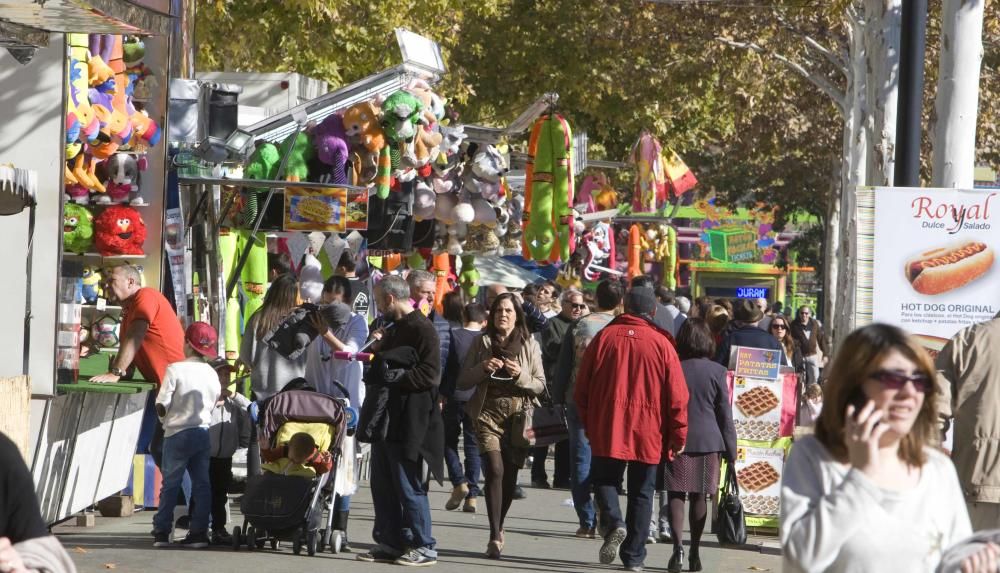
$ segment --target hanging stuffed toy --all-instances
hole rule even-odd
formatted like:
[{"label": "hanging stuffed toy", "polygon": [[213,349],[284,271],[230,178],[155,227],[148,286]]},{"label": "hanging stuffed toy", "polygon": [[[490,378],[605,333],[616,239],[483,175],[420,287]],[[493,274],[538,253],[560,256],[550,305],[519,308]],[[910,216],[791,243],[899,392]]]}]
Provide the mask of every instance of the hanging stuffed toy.
[{"label": "hanging stuffed toy", "polygon": [[461,255],[461,261],[462,269],[458,279],[460,285],[468,300],[475,298],[479,292],[479,288],[480,274],[475,265],[475,255]]},{"label": "hanging stuffed toy", "polygon": [[323,286],[322,266],[319,260],[311,253],[304,254],[304,262],[299,270],[298,277],[301,297],[304,302],[310,302],[315,304],[319,304],[321,299]]},{"label": "hanging stuffed toy", "polygon": [[611,268],[615,260],[615,248],[613,234],[613,229],[609,223],[601,221],[595,224],[584,239],[586,247],[585,261],[582,273],[584,280],[593,282],[599,280],[601,274]]},{"label": "hanging stuffed toy", "polygon": [[132,154],[126,153],[117,153],[101,163],[98,167],[98,176],[106,188],[107,192],[99,197],[97,203],[127,203],[133,206],[142,206],[147,204],[139,194],[139,187],[138,183],[140,167],[145,165],[145,157],[139,158]]},{"label": "hanging stuffed toy", "polygon": [[634,224],[629,228],[628,244],[627,267],[627,276],[630,282],[635,277],[644,274],[643,263],[643,242],[642,232],[638,224]]},{"label": "hanging stuffed toy", "polygon": [[288,136],[281,144],[278,149],[281,157],[287,156],[284,175],[286,181],[307,181],[309,174],[309,164],[315,154],[315,150],[310,140],[309,135],[303,132]]},{"label": "hanging stuffed toy", "polygon": [[631,152],[629,160],[635,166],[636,174],[633,196],[633,210],[638,213],[655,211],[667,201],[667,191],[662,159],[662,150],[660,142],[650,133],[643,131]]},{"label": "hanging stuffed toy", "polygon": [[348,181],[346,169],[349,153],[349,146],[343,118],[340,114],[332,114],[315,127],[312,133],[312,139],[318,161],[324,166],[324,173],[314,173],[313,176],[319,180],[337,185],[346,185]]},{"label": "hanging stuffed toy", "polygon": [[434,301],[434,307],[438,314],[443,314],[443,299],[445,295],[452,290],[451,283],[452,274],[451,267],[451,256],[447,253],[439,253],[434,255],[433,260],[433,267],[436,277],[436,281]]},{"label": "hanging stuffed toy", "polygon": [[95,219],[95,245],[99,253],[105,256],[120,255],[144,255],[143,246],[146,236],[146,226],[139,212],[130,207],[116,205],[107,208]]},{"label": "hanging stuffed toy", "polygon": [[73,203],[64,204],[63,227],[63,242],[65,251],[80,254],[87,253],[93,244],[94,228],[94,217],[86,207]]},{"label": "hanging stuffed toy", "polygon": [[540,117],[534,125],[529,143],[529,161],[526,173],[526,209],[524,215],[524,257],[530,260],[552,263],[569,259],[573,241],[573,185],[572,166],[573,160],[572,137],[570,126],[562,116],[555,114],[548,114]]},{"label": "hanging stuffed toy", "polygon": [[[260,180],[275,180],[281,156],[276,146],[271,143],[265,143],[258,146],[249,158],[244,170],[244,178]],[[259,208],[263,206],[259,199],[268,192],[268,188],[247,188],[245,192],[244,205],[240,218],[242,226],[251,228],[256,220]]]}]

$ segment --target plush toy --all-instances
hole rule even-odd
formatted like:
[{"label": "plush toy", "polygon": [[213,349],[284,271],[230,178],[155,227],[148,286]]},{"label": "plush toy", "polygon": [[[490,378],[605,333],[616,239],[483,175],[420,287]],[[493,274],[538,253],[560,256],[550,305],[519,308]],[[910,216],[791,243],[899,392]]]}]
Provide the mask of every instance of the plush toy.
[{"label": "plush toy", "polygon": [[440,314],[444,313],[443,304],[443,299],[445,295],[452,290],[451,281],[452,276],[450,255],[447,253],[439,253],[434,255],[433,260],[433,267],[436,277],[434,304],[435,310]]},{"label": "plush toy", "polygon": [[98,166],[98,176],[105,186],[108,192],[99,198],[98,203],[128,203],[134,206],[143,206],[147,204],[139,194],[139,187],[138,183],[140,168],[140,164],[145,164],[145,158],[137,159],[135,155],[124,153],[116,153]]},{"label": "plush toy", "polygon": [[643,250],[643,241],[641,229],[637,224],[633,224],[629,229],[628,240],[627,269],[627,276],[630,282],[635,277],[644,274],[644,268],[642,252]]},{"label": "plush toy", "polygon": [[385,136],[379,122],[380,113],[372,101],[365,101],[353,105],[346,109],[343,116],[344,129],[347,136],[358,143],[370,152],[377,152],[386,146]]},{"label": "plush toy", "polygon": [[[258,146],[248,160],[244,170],[244,179],[272,180],[276,178],[281,155],[277,147],[271,143],[265,143]],[[258,200],[261,195],[265,195],[269,191],[265,188],[246,188],[244,200],[244,206],[240,217],[242,226],[252,227],[258,215]]]},{"label": "plush toy", "polygon": [[324,119],[312,132],[313,144],[315,148],[317,160],[326,166],[329,173],[329,182],[338,185],[347,185],[346,165],[348,160],[349,150],[347,135],[345,131],[343,117],[339,114],[334,114]]},{"label": "plush toy", "polygon": [[458,281],[468,300],[474,298],[479,294],[479,286],[480,274],[475,265],[475,255],[463,255],[461,258],[462,269]]},{"label": "plush toy", "polygon": [[667,186],[664,169],[661,144],[652,134],[643,131],[630,153],[629,161],[635,165],[636,171],[636,177],[633,195],[633,208],[636,213],[656,211],[667,199]]},{"label": "plush toy", "polygon": [[434,124],[442,119],[445,113],[445,100],[431,90],[430,86],[425,80],[419,79],[414,79],[405,87],[406,91],[414,95],[421,101],[423,108],[423,122],[428,125]]},{"label": "plush toy", "polygon": [[615,260],[615,247],[613,237],[613,228],[607,222],[597,222],[584,237],[586,249],[585,258],[582,274],[584,279],[591,282],[599,280],[601,273],[612,266]]},{"label": "plush toy", "polygon": [[436,251],[446,250],[451,255],[460,255],[463,251],[462,245],[466,239],[468,224],[474,220],[475,212],[472,206],[466,202],[461,202],[458,195],[454,193],[439,194],[436,199],[435,212],[437,236]]},{"label": "plush toy", "polygon": [[290,135],[283,141],[279,147],[280,156],[283,157],[288,154],[284,176],[286,181],[307,181],[309,176],[308,165],[315,153],[314,149],[308,135],[303,132],[299,132],[296,136]]},{"label": "plush toy", "polygon": [[535,122],[529,142],[529,161],[526,173],[526,209],[524,215],[524,257],[530,260],[550,262],[569,260],[573,239],[573,223],[571,209],[573,193],[572,162],[573,158],[571,129],[565,119],[559,115],[544,115]]},{"label": "plush toy", "polygon": [[509,198],[505,204],[508,215],[508,230],[502,241],[502,245],[504,250],[504,254],[521,254],[522,224],[525,202],[523,190],[518,190],[510,189],[509,194]]},{"label": "plush toy", "polygon": [[298,277],[300,286],[300,293],[304,302],[319,303],[322,295],[323,281],[321,262],[311,253],[304,254],[304,261],[299,271]]},{"label": "plush toy", "polygon": [[415,221],[421,221],[434,218],[436,207],[436,194],[431,186],[423,179],[417,179],[414,185],[413,198],[413,217]]},{"label": "plush toy", "polygon": [[410,140],[416,135],[418,123],[422,121],[423,103],[411,93],[404,90],[399,90],[389,95],[382,104],[382,116],[381,125],[387,139],[392,142],[397,142]]},{"label": "plush toy", "polygon": [[67,202],[72,202],[81,205],[87,205],[90,201],[90,193],[89,189],[78,183],[73,183],[67,180],[67,184],[64,190],[64,200]]},{"label": "plush toy", "polygon": [[123,59],[126,64],[131,65],[141,61],[145,55],[145,44],[140,36],[124,36],[123,43]]},{"label": "plush toy", "polygon": [[115,205],[107,208],[95,219],[95,245],[99,253],[105,256],[118,255],[144,255],[143,246],[146,236],[146,226],[139,212],[130,207]]},{"label": "plush toy", "polygon": [[102,276],[97,267],[86,266],[83,268],[82,287],[82,295],[84,303],[93,305],[101,295],[100,286]]},{"label": "plush toy", "polygon": [[465,172],[465,178],[464,187],[470,192],[479,194],[488,201],[494,201],[499,198],[501,191],[500,181],[508,168],[507,162],[504,156],[496,146],[488,145],[483,149],[476,152]]},{"label": "plush toy", "polygon": [[64,210],[63,242],[65,251],[81,254],[87,252],[93,244],[94,236],[94,217],[87,208],[75,203],[65,203]]}]

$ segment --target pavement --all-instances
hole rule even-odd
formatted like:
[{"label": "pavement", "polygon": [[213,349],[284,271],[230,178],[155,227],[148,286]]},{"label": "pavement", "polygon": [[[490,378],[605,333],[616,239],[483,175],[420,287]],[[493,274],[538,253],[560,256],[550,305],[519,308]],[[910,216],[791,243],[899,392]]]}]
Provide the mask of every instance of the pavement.
[{"label": "pavement", "polygon": [[[347,573],[400,570],[398,565],[373,564],[356,561],[356,555],[370,547],[373,509],[369,490],[365,484],[353,498],[349,529],[354,553],[324,553],[311,557],[292,554],[290,544],[285,543],[276,551],[235,552],[230,548],[217,547],[202,550],[153,548],[150,534],[152,511],[141,511],[127,518],[97,518],[94,527],[78,527],[70,522],[53,528],[82,573],[115,571],[160,572],[199,571],[214,573],[270,571],[334,570]],[[488,570],[554,573],[622,570],[620,562],[607,566],[597,563],[600,540],[575,539],[576,519],[567,490],[545,490],[526,487],[527,499],[515,501],[506,522],[506,543],[502,561],[488,560],[484,555],[488,538],[488,522],[481,499],[479,513],[471,514],[443,509],[451,487],[433,484],[430,495],[434,535],[438,541],[439,563],[430,570],[448,573]],[[747,545],[740,548],[721,548],[711,532],[703,536],[701,555],[705,572],[781,571],[781,559],[776,539],[772,537],[751,537]],[[671,552],[671,545],[647,545],[646,571],[665,571]],[[235,509],[233,519],[242,524]]]}]

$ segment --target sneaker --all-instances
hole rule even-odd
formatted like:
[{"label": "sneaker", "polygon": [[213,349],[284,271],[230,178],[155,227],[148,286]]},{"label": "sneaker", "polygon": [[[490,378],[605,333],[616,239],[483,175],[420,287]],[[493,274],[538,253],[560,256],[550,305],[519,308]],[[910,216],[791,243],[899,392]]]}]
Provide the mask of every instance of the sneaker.
[{"label": "sneaker", "polygon": [[175,523],[175,528],[186,529],[190,528],[190,515],[184,515],[179,517],[178,517]]},{"label": "sneaker", "polygon": [[435,565],[437,563],[437,559],[433,557],[429,557],[422,553],[414,549],[405,553],[393,562],[398,565],[419,567],[423,567]]},{"label": "sneaker", "polygon": [[453,487],[450,498],[445,505],[445,509],[450,511],[458,508],[469,493],[469,485],[463,483]]},{"label": "sneaker", "polygon": [[197,533],[189,532],[185,538],[179,542],[179,547],[198,549],[204,548],[208,546],[210,541],[206,532]]},{"label": "sneaker", "polygon": [[357,560],[365,562],[378,563],[392,563],[396,560],[395,556],[377,548],[373,548],[365,553],[358,554],[356,557]]},{"label": "sneaker", "polygon": [[591,539],[596,539],[596,528],[592,527],[581,527],[577,529],[574,535],[578,538]]},{"label": "sneaker", "polygon": [[658,540],[657,532],[656,529],[651,527],[648,532],[647,538],[645,542],[647,544],[656,544]]},{"label": "sneaker", "polygon": [[624,569],[625,571],[634,572],[640,572],[644,569],[643,565],[634,565],[630,566],[626,566]]},{"label": "sneaker", "polygon": [[523,489],[520,485],[517,485],[514,490],[512,497],[513,500],[522,500],[527,497]]},{"label": "sneaker", "polygon": [[171,546],[170,538],[169,537],[169,533],[158,533],[154,532],[154,541],[153,546],[158,548],[169,547]]},{"label": "sneaker", "polygon": [[606,565],[613,563],[617,557],[619,548],[627,536],[627,530],[623,527],[618,527],[610,532],[605,538],[605,540],[600,549],[599,554],[599,562]]},{"label": "sneaker", "polygon": [[233,541],[232,537],[227,531],[223,530],[214,530],[211,535],[211,544],[216,545],[231,546]]},{"label": "sneaker", "polygon": [[566,490],[571,489],[571,485],[569,481],[553,481],[552,486],[555,489],[564,489]]},{"label": "sneaker", "polygon": [[672,543],[672,537],[668,527],[661,527],[658,533],[658,538],[659,542],[664,543]]},{"label": "sneaker", "polygon": [[475,497],[470,497],[465,499],[463,506],[463,512],[470,513],[477,513],[477,502]]},{"label": "sneaker", "polygon": [[547,480],[532,480],[531,487],[539,489],[551,489],[551,486]]}]

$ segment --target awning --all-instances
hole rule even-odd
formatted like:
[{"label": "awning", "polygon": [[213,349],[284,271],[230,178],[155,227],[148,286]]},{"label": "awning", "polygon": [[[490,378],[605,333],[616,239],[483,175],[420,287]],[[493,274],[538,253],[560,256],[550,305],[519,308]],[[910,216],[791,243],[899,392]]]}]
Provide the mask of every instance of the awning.
[{"label": "awning", "polygon": [[543,277],[495,255],[477,255],[475,259],[476,268],[480,274],[479,284],[484,287],[493,284],[500,284],[512,288],[523,288],[528,284],[543,280]]},{"label": "awning", "polygon": [[[170,15],[126,0],[49,0],[42,2],[35,0],[0,0],[0,24],[5,22],[34,29],[34,32],[67,32],[123,34],[168,35],[172,28]],[[4,29],[5,36],[11,30]]]}]

